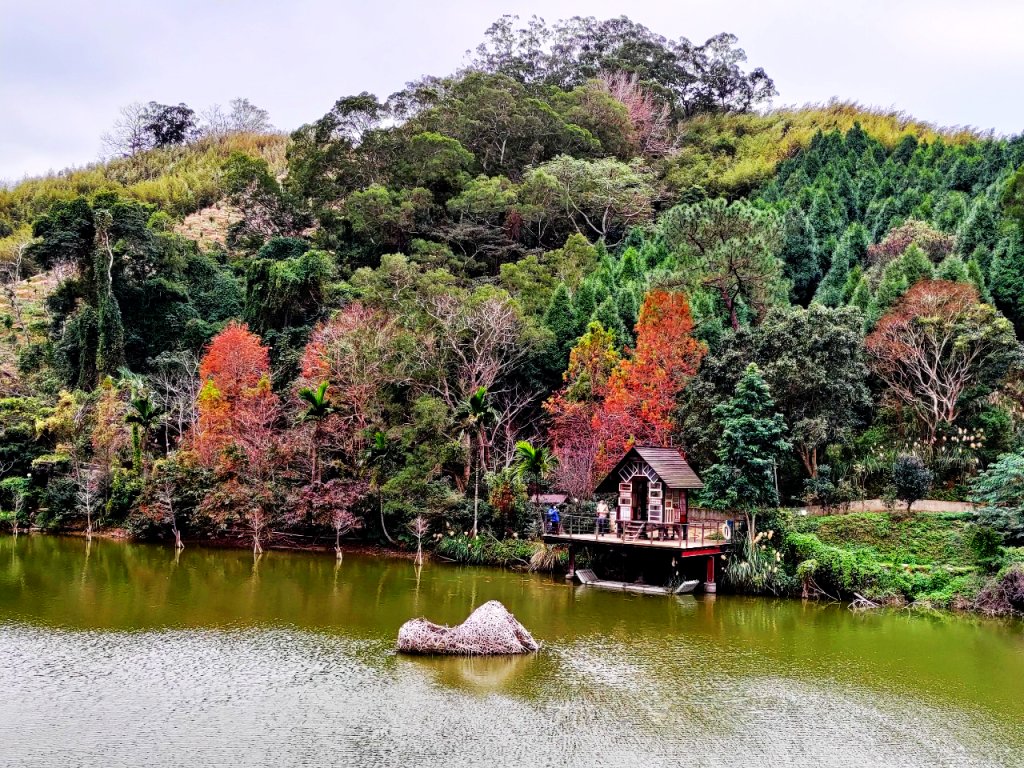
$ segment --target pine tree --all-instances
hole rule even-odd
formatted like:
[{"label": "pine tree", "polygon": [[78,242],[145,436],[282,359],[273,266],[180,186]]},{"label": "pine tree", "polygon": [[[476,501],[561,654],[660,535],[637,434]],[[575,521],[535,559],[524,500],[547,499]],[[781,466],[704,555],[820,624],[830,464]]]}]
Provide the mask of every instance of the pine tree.
[{"label": "pine tree", "polygon": [[613,296],[608,296],[597,308],[592,315],[591,322],[597,322],[612,334],[618,347],[625,346],[629,340],[629,335],[620,315],[617,303]]},{"label": "pine tree", "polygon": [[787,427],[782,416],[777,412],[774,400],[758,366],[751,363],[736,386],[734,395],[730,400],[715,407],[713,412],[719,421],[721,432],[716,453],[718,462],[705,472],[705,494],[725,508],[742,510],[747,515],[748,533],[752,540],[756,533],[755,518],[758,511],[779,505],[779,496],[776,475],[778,465],[792,446],[786,438]]},{"label": "pine tree", "polygon": [[939,265],[936,274],[939,279],[955,282],[969,283],[967,266],[961,258],[954,253],[944,259]]},{"label": "pine tree", "polygon": [[1001,239],[994,253],[990,270],[991,293],[996,305],[1013,323],[1019,334],[1024,331],[1024,256],[1024,244],[1019,230],[1015,226],[1010,233]]},{"label": "pine tree", "polygon": [[577,290],[572,302],[572,311],[576,319],[575,336],[577,338],[584,333],[587,325],[597,306],[596,292],[592,280],[584,280]]},{"label": "pine tree", "polygon": [[547,310],[544,317],[544,323],[554,336],[549,364],[550,370],[560,374],[565,368],[569,353],[579,334],[577,330],[578,326],[577,317],[574,312],[568,290],[564,283],[560,283],[552,296]]}]

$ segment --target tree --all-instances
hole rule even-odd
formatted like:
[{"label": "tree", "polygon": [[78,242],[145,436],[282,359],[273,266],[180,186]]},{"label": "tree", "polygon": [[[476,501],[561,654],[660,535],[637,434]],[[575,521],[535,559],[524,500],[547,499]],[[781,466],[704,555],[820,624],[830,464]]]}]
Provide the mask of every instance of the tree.
[{"label": "tree", "polygon": [[101,137],[103,146],[107,154],[111,156],[132,157],[145,150],[152,148],[153,144],[153,138],[148,128],[149,117],[147,107],[139,102],[134,102],[121,108],[112,128]]},{"label": "tree", "polygon": [[313,424],[310,452],[311,475],[310,480],[312,484],[316,484],[320,480],[319,452],[323,422],[332,414],[333,408],[328,393],[330,385],[329,381],[322,381],[315,389],[308,387],[300,387],[297,394],[300,400],[306,404],[301,416],[302,421]]},{"label": "tree", "polygon": [[206,466],[215,466],[222,458],[222,451],[233,441],[240,436],[244,411],[258,402],[264,395],[256,395],[261,381],[270,377],[269,349],[243,324],[231,321],[209,344],[199,366],[199,378],[202,383],[198,399],[197,423],[193,435],[193,446]]},{"label": "tree", "polygon": [[989,273],[991,293],[998,307],[1014,324],[1018,330],[1024,332],[1024,288],[1021,277],[1024,273],[1024,241],[1018,228],[1014,227],[1012,231],[1001,239],[993,254]]},{"label": "tree", "polygon": [[756,536],[756,516],[759,510],[779,506],[779,496],[776,475],[778,463],[790,448],[784,418],[775,411],[775,404],[759,368],[753,363],[746,368],[731,400],[716,407],[715,414],[720,420],[721,434],[716,452],[718,461],[704,473],[705,496],[721,507],[740,510],[746,515],[748,547],[752,547]]},{"label": "tree", "polygon": [[586,236],[604,239],[611,244],[618,242],[632,226],[648,221],[653,215],[653,205],[656,195],[649,172],[640,164],[628,165],[612,158],[593,160],[574,158],[568,155],[562,155],[537,167],[532,173],[551,176],[559,188],[558,209],[551,211],[551,215],[563,216],[570,221],[577,232]]},{"label": "tree", "polygon": [[591,322],[586,332],[569,354],[569,364],[563,376],[564,386],[544,403],[544,409],[550,419],[549,438],[552,452],[558,462],[559,486],[576,498],[590,498],[596,482],[596,461],[601,442],[597,415],[608,392],[608,383],[612,373],[621,360],[613,337],[598,322]]},{"label": "tree", "polygon": [[133,396],[130,401],[130,409],[125,418],[125,423],[131,426],[133,453],[133,462],[135,470],[145,478],[147,471],[147,450],[151,431],[160,421],[164,414],[163,410],[152,401],[148,394],[144,393],[137,396]]},{"label": "tree", "polygon": [[426,518],[422,515],[417,515],[408,525],[409,531],[416,540],[417,548],[415,562],[417,566],[423,565],[423,547],[422,545],[423,539],[429,532],[429,524]]},{"label": "tree", "polygon": [[1019,546],[1024,543],[1024,454],[1018,452],[1001,455],[995,462],[971,482],[971,500],[982,507],[978,510],[979,521],[1002,534],[1008,546]]},{"label": "tree", "polygon": [[158,525],[169,525],[174,539],[174,546],[176,550],[184,549],[174,502],[174,494],[175,486],[174,479],[177,468],[172,460],[161,460],[154,463],[151,486],[148,490],[149,498],[140,505],[140,511],[145,518]]},{"label": "tree", "polygon": [[714,36],[701,45],[695,45],[685,38],[668,40],[624,16],[605,20],[577,16],[548,26],[543,20],[533,16],[525,26],[517,28],[518,16],[505,15],[486,31],[486,41],[477,48],[471,67],[489,72],[498,72],[528,84],[543,84],[571,88],[608,72],[634,77],[671,105],[676,116],[682,117],[704,112],[746,111],[775,95],[774,83],[760,67],[745,73],[741,67],[746,61],[746,54],[737,44],[736,36],[725,33]]},{"label": "tree", "polygon": [[160,147],[183,144],[195,137],[197,123],[195,112],[182,102],[177,105],[166,105],[151,101],[146,107],[143,118],[144,122],[144,129],[149,136],[153,147]]},{"label": "tree", "polygon": [[[497,413],[489,401],[487,387],[480,386],[461,406],[458,415],[466,435],[468,444],[467,455],[467,468],[474,477],[474,512],[472,534],[473,538],[477,537],[479,510],[479,488],[480,474],[486,466],[486,454],[488,443],[487,431],[497,417]],[[473,473],[474,464],[476,471]]]},{"label": "tree", "polygon": [[340,561],[343,556],[341,545],[341,537],[351,531],[362,527],[362,522],[353,511],[358,503],[367,493],[368,485],[365,480],[335,478],[324,482],[316,481],[304,486],[297,494],[295,507],[300,516],[300,522],[311,522],[316,525],[325,525],[334,531],[336,559]]},{"label": "tree", "polygon": [[279,400],[271,387],[269,375],[269,351],[246,326],[232,322],[211,341],[200,364],[200,377],[203,383],[198,402],[198,420],[193,435],[193,445],[201,461],[216,473],[217,482],[201,503],[204,510],[223,525],[238,519],[245,525],[252,539],[254,554],[261,554],[263,541],[280,515],[285,503],[281,481],[287,467],[289,446],[281,440],[278,428],[282,413]]},{"label": "tree", "polygon": [[299,388],[314,389],[326,383],[332,392],[338,393],[331,404],[330,412],[317,422],[322,454],[328,451],[339,451],[353,459],[360,453],[373,430],[381,429],[385,423],[385,412],[392,401],[391,392],[411,382],[410,339],[394,317],[386,311],[373,308],[361,302],[353,302],[316,327],[311,335],[300,362]]},{"label": "tree", "polygon": [[273,130],[268,111],[255,105],[245,98],[236,98],[229,101],[230,111],[228,118],[228,127],[231,132],[267,133]]},{"label": "tree", "polygon": [[673,418],[677,398],[690,379],[695,375],[706,350],[705,346],[693,337],[693,321],[686,296],[678,292],[656,290],[648,293],[641,308],[636,328],[637,345],[632,355],[620,361],[609,377],[606,396],[595,418],[601,442],[598,455],[598,472],[611,468],[633,444],[651,443],[665,445],[673,429]]},{"label": "tree", "polygon": [[528,484],[532,482],[534,503],[541,526],[538,530],[543,530],[539,500],[541,485],[544,480],[557,466],[557,460],[549,448],[542,446],[536,446],[531,442],[523,440],[518,442],[515,447],[515,461],[514,465],[516,474]]},{"label": "tree", "polygon": [[709,290],[721,300],[730,324],[735,331],[739,326],[739,308],[744,307],[759,320],[784,289],[781,279],[781,265],[777,256],[781,241],[781,224],[775,213],[761,210],[744,201],[729,203],[721,198],[686,206],[677,206],[664,215],[659,224],[660,230],[676,254],[679,262],[678,280],[689,290]]},{"label": "tree", "polygon": [[979,303],[977,291],[972,285],[926,280],[913,286],[890,312],[883,317],[865,342],[872,368],[887,386],[888,395],[916,415],[929,442],[934,441],[940,425],[953,423],[959,414],[963,396],[970,387],[977,395],[1000,379],[1018,352],[1012,326],[989,305]]},{"label": "tree", "polygon": [[932,486],[934,475],[925,465],[920,457],[908,454],[901,454],[895,459],[892,469],[892,480],[896,498],[906,502],[907,506],[907,512],[909,515],[913,503],[925,496]]},{"label": "tree", "polygon": [[820,450],[826,445],[848,441],[870,407],[871,399],[866,383],[868,372],[863,349],[863,316],[852,308],[832,309],[813,303],[808,309],[774,309],[752,334],[753,358],[759,365],[774,397],[778,409],[790,426],[792,444],[809,476],[816,477]]}]

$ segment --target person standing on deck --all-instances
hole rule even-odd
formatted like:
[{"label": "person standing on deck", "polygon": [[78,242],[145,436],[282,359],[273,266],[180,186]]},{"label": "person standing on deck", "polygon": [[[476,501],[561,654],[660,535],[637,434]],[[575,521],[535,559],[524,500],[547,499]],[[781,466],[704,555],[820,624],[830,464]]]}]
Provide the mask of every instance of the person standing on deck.
[{"label": "person standing on deck", "polygon": [[599,536],[609,531],[609,509],[605,500],[601,499],[597,505],[597,534]]},{"label": "person standing on deck", "polygon": [[560,533],[560,516],[556,505],[552,503],[547,511],[548,529],[548,533],[556,534]]}]

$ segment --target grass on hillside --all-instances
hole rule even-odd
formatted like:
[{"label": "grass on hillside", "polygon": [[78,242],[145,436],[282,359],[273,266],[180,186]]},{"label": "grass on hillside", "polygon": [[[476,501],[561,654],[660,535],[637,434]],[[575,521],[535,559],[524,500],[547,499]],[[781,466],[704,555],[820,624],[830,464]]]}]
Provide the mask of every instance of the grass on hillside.
[{"label": "grass on hillside", "polygon": [[226,159],[235,151],[266,159],[273,173],[282,174],[285,167],[285,153],[288,137],[283,134],[255,134],[239,133],[202,139],[192,144],[151,150],[129,158],[120,158],[23,181],[8,189],[0,189],[0,217],[13,227],[31,222],[57,201],[107,190],[157,206],[175,217],[182,217],[218,202],[222,195],[222,167]]},{"label": "grass on hillside", "polygon": [[882,560],[893,564],[971,566],[975,564],[976,556],[971,544],[974,527],[971,513],[919,513],[906,517],[884,513],[859,513],[831,516],[796,518],[793,528],[802,533],[815,533],[823,543],[850,549],[869,548]]},{"label": "grass on hillside", "polygon": [[858,122],[864,131],[889,148],[894,148],[907,134],[931,143],[939,139],[952,144],[962,144],[983,139],[982,134],[965,128],[942,128],[914,119],[899,111],[865,107],[854,103],[834,100],[826,104],[774,110],[767,113],[727,114],[708,114],[695,117],[681,124],[680,152],[668,160],[668,182],[679,192],[695,187],[703,189],[709,196],[737,197],[749,193],[772,176],[781,162],[809,144],[816,133],[837,130],[845,133]]}]

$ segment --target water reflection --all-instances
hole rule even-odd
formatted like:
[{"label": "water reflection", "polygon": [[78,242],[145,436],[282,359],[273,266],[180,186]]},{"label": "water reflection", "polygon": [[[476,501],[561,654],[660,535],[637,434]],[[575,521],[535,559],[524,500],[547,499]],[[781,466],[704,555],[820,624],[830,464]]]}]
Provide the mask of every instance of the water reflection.
[{"label": "water reflection", "polygon": [[[893,612],[855,615],[834,605],[721,597],[714,600],[627,595],[569,586],[563,580],[519,573],[416,564],[402,560],[267,553],[254,561],[251,552],[190,548],[176,554],[173,549],[24,535],[0,541],[0,765],[140,765],[213,764],[498,765],[768,765],[1018,766],[1024,764],[1024,637],[1019,624]],[[414,615],[454,624],[487,599],[501,599],[545,646],[538,655],[498,659],[401,658],[392,651],[399,624]]]}]

